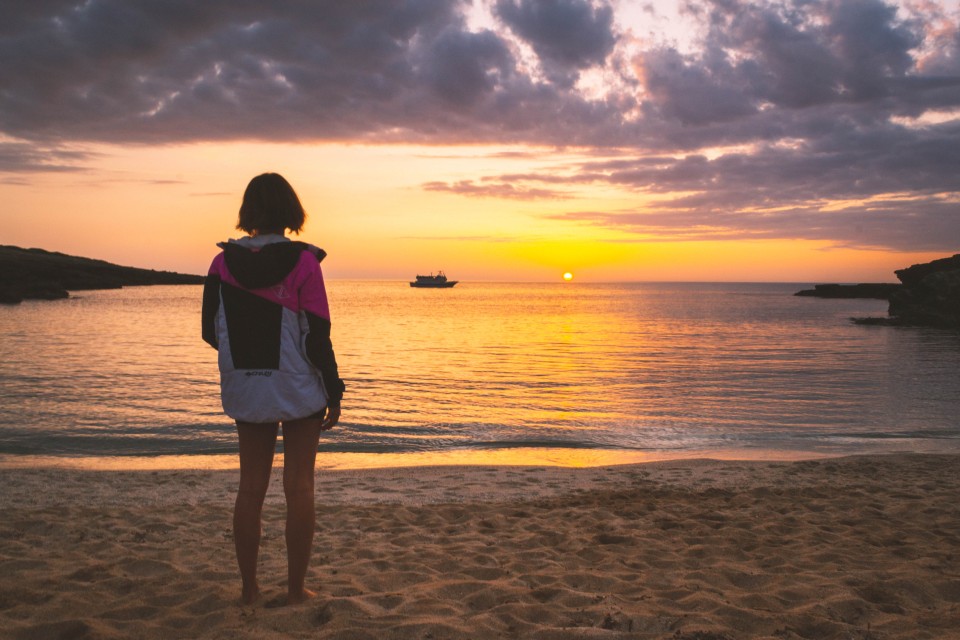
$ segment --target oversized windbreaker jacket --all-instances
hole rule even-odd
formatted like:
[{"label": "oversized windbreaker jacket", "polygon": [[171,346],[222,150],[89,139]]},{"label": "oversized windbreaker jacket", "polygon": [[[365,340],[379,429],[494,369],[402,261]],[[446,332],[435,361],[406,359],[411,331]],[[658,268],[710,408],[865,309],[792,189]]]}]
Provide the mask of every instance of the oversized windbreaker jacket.
[{"label": "oversized windbreaker jacket", "polygon": [[328,406],[339,406],[344,392],[330,338],[330,318],[324,283],[319,263],[326,255],[322,250],[301,242],[293,242],[281,235],[265,235],[218,244],[224,250],[214,258],[205,282],[202,313],[202,335],[204,340],[218,350],[222,403],[225,414],[237,420],[257,423],[299,419],[316,414]]}]

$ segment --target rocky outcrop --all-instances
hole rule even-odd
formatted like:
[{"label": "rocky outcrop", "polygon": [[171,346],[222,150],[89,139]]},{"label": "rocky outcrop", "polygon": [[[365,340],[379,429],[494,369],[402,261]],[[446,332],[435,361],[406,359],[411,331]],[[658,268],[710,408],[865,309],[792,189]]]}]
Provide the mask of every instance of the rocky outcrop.
[{"label": "rocky outcrop", "polygon": [[890,298],[889,315],[903,324],[920,325],[960,329],[960,253],[952,257],[896,271],[897,276],[904,284],[904,288]]},{"label": "rocky outcrop", "polygon": [[912,326],[928,326],[960,330],[960,253],[949,258],[945,258],[895,271],[903,286],[891,295],[888,313],[890,317],[885,319],[853,319],[861,324],[888,324]]},{"label": "rocky outcrop", "polygon": [[901,289],[902,285],[893,283],[862,283],[849,285],[833,284],[823,284],[815,285],[813,289],[801,290],[793,295],[800,296],[828,298],[861,298],[889,300],[894,293]]},{"label": "rocky outcrop", "polygon": [[205,278],[199,276],[121,266],[99,260],[88,259],[40,249],[25,249],[13,246],[0,246],[0,303],[16,304],[25,299],[39,299],[48,300],[69,297],[68,291],[119,288],[126,286],[165,284],[201,284]]}]

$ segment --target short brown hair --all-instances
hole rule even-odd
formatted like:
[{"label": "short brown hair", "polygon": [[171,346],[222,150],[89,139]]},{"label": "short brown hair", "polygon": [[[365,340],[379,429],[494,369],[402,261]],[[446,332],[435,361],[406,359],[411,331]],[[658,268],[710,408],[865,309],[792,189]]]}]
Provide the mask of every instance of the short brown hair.
[{"label": "short brown hair", "polygon": [[264,173],[253,178],[247,186],[239,212],[237,228],[251,234],[260,231],[273,231],[288,229],[298,234],[304,226],[306,214],[296,193],[292,187],[281,175],[274,173]]}]

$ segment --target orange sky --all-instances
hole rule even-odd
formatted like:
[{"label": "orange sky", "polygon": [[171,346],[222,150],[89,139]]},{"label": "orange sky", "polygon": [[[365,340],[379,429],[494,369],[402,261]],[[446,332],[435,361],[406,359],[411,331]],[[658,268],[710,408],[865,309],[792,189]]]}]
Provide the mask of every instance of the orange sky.
[{"label": "orange sky", "polygon": [[849,282],[894,280],[893,270],[960,251],[960,9],[955,2],[758,2],[739,8],[697,0],[681,11],[671,2],[487,0],[437,5],[418,14],[395,2],[375,11],[353,4],[330,4],[323,11],[282,3],[270,9],[256,3],[197,4],[189,21],[156,5],[129,4],[144,32],[137,42],[124,40],[111,25],[119,4],[94,0],[64,9],[8,10],[9,30],[0,29],[0,49],[7,59],[0,111],[0,243],[50,249],[135,266],[204,273],[219,241],[234,236],[235,215],[247,180],[260,172],[279,171],[295,186],[310,216],[302,238],[328,250],[324,269],[331,278],[402,279],[440,269],[460,281],[554,281],[570,270],[578,281],[734,281]]},{"label": "orange sky", "polygon": [[535,158],[502,159],[502,148],[468,147],[361,146],[245,143],[205,144],[162,147],[96,147],[96,166],[82,173],[52,174],[33,179],[29,184],[0,184],[0,197],[5,204],[3,242],[99,258],[130,265],[203,274],[220,240],[239,235],[233,228],[240,199],[249,177],[266,170],[284,173],[298,191],[310,217],[301,239],[324,247],[330,255],[324,266],[330,278],[403,279],[439,268],[462,280],[551,281],[571,270],[579,281],[890,281],[894,269],[938,257],[941,253],[846,249],[821,241],[784,239],[679,242],[549,218],[572,208],[618,209],[638,206],[645,196],[614,188],[572,189],[568,199],[530,201],[488,197],[468,197],[420,188],[427,181],[457,181],[486,172],[517,172],[570,160],[577,153],[535,149]]}]

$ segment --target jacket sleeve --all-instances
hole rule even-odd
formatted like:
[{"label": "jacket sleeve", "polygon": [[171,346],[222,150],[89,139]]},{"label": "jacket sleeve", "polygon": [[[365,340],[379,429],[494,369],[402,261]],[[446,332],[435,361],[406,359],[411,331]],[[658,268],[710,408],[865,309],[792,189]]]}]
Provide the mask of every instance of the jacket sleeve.
[{"label": "jacket sleeve", "polygon": [[338,368],[330,337],[330,321],[307,312],[307,320],[310,328],[310,332],[306,339],[306,346],[307,356],[320,372],[330,406],[340,406],[346,385],[339,377]]},{"label": "jacket sleeve", "polygon": [[312,272],[300,289],[300,302],[308,323],[309,332],[305,339],[306,355],[320,373],[327,395],[330,406],[340,406],[346,385],[339,377],[338,368],[330,336],[331,326],[323,276],[317,263],[316,270]]},{"label": "jacket sleeve", "polygon": [[216,326],[216,318],[220,303],[220,286],[221,280],[220,276],[214,273],[210,273],[206,278],[204,285],[201,320],[202,326],[202,339],[214,348],[218,350],[218,340]]}]

